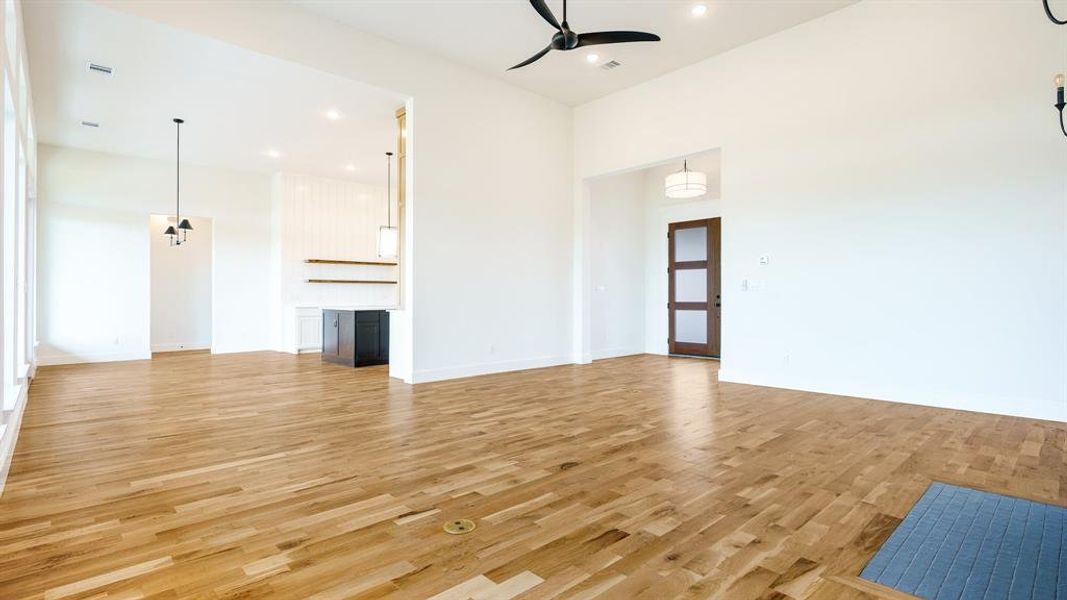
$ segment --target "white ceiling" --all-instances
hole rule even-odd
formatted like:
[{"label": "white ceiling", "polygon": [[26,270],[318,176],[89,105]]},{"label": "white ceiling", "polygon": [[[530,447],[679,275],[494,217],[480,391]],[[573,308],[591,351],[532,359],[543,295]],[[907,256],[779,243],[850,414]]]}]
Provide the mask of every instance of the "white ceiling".
[{"label": "white ceiling", "polygon": [[[296,5],[370,33],[449,58],[538,93],[574,106],[666,73],[847,6],[857,0],[573,0],[567,4],[570,27],[577,32],[612,30],[642,30],[660,35],[662,42],[604,45],[567,52],[553,52],[532,65],[508,73],[505,69],[526,59],[547,46],[554,31],[525,0],[289,0]],[[611,71],[600,70],[586,61],[588,52],[596,52],[602,62],[613,58],[623,65]],[[562,21],[562,0],[547,0],[554,14]],[[691,14],[692,5],[702,3],[708,7],[707,14],[698,18]]]},{"label": "white ceiling", "polygon": [[[385,151],[395,147],[395,110],[404,103],[400,98],[371,87],[85,2],[24,2],[23,7],[38,136],[43,143],[135,156],[174,160],[174,116],[187,119],[182,132],[182,161],[196,164],[268,172],[281,170],[385,185]],[[88,61],[113,67],[113,77],[88,72]],[[82,127],[81,120],[100,122],[99,130]],[[333,108],[343,117],[332,122],[324,114]],[[264,155],[271,148],[282,154],[278,159]],[[350,164],[357,168],[353,173],[345,169]]]}]

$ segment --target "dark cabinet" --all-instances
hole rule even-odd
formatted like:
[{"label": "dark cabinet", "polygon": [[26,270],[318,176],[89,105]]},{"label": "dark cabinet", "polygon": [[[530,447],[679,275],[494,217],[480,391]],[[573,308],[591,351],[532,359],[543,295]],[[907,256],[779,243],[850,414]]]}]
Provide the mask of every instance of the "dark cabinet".
[{"label": "dark cabinet", "polygon": [[322,357],[324,361],[356,367],[362,366],[388,364],[389,350],[389,312],[380,310],[341,310],[323,309],[323,346]]}]

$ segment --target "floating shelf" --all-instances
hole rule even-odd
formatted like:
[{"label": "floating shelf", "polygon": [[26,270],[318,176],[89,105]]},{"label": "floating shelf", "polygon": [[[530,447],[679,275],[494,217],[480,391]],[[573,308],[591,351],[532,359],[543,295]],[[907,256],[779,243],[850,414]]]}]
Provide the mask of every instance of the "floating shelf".
[{"label": "floating shelf", "polygon": [[373,280],[357,280],[335,279],[308,279],[307,283],[339,284],[397,284],[397,281]]},{"label": "floating shelf", "polygon": [[313,264],[333,264],[356,265],[379,266],[396,266],[397,262],[366,261],[334,260],[330,259],[307,259],[303,262]]}]

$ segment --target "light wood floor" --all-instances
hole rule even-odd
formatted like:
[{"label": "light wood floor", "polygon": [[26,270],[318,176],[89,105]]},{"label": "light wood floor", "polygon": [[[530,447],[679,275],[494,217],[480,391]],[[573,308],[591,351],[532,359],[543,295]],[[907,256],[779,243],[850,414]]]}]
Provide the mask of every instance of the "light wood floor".
[{"label": "light wood floor", "polygon": [[[384,367],[357,370],[320,364],[318,357],[255,353],[239,355],[172,354],[150,361],[43,368],[34,383],[7,489],[0,503],[0,599],[20,598],[550,598],[869,598],[855,576],[928,484],[934,479],[1067,505],[1067,431],[1064,424],[935,409],[716,382],[717,362],[645,356],[410,387],[386,378]],[[478,529],[463,537],[442,533],[442,522],[459,517],[474,519]]]}]

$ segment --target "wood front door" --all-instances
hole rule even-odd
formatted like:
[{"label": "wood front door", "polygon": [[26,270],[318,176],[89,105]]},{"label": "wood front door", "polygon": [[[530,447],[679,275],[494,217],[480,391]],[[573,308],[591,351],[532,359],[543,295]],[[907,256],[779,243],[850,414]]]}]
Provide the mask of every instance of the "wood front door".
[{"label": "wood front door", "polygon": [[720,357],[721,291],[721,218],[713,218],[669,224],[668,236],[669,254],[668,273],[669,353],[678,354]]}]

